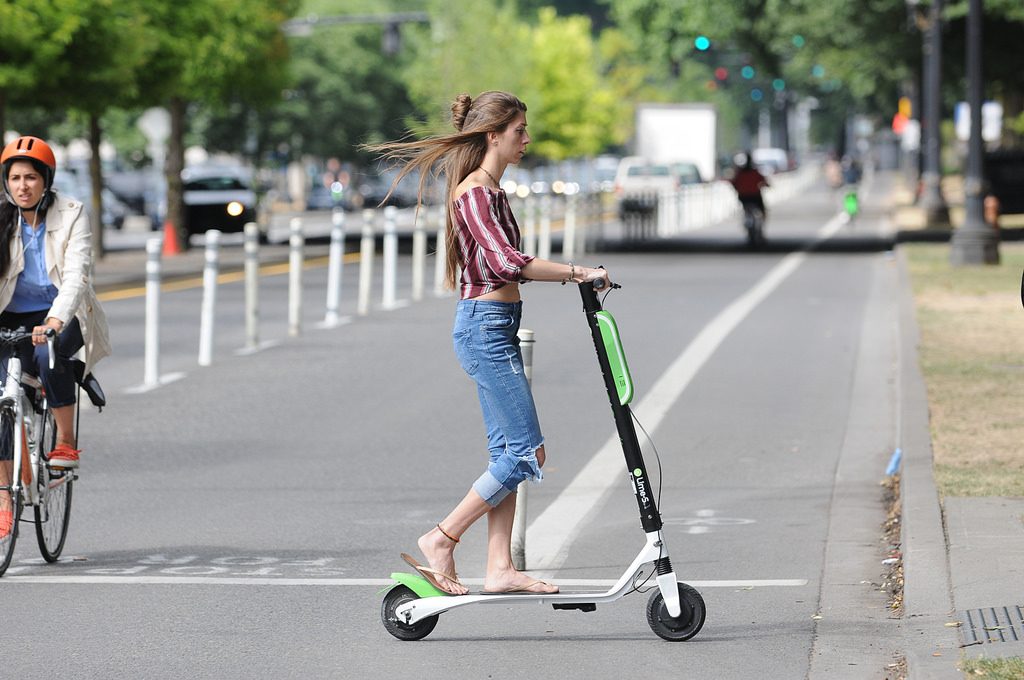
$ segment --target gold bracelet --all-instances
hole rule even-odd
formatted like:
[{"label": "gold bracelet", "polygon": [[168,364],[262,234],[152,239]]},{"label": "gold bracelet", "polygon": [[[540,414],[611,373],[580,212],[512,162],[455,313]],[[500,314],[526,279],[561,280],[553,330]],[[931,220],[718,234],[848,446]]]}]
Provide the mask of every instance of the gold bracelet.
[{"label": "gold bracelet", "polygon": [[570,272],[569,277],[561,280],[561,285],[565,285],[567,282],[571,281],[575,282],[575,269],[574,265],[570,260],[569,264],[570,268]]}]

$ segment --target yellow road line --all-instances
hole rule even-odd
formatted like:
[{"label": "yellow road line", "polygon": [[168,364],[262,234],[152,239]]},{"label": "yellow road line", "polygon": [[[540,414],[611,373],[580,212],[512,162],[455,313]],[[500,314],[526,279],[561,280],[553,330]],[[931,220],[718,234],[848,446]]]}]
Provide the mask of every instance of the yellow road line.
[{"label": "yellow road line", "polygon": [[[98,299],[104,302],[134,298],[145,296],[146,286],[134,286],[106,291],[97,295]],[[203,283],[203,276],[196,276],[168,282],[161,285],[161,292],[172,292],[201,287]],[[289,271],[291,265],[287,262],[279,262],[259,266],[259,276],[271,276],[284,274]],[[244,270],[239,270],[218,275],[217,280],[218,284],[231,283],[244,280]],[[325,266],[329,261],[328,256],[321,256],[304,260],[303,269],[312,269]],[[359,258],[359,253],[349,253],[343,258],[346,263],[357,262]]]}]

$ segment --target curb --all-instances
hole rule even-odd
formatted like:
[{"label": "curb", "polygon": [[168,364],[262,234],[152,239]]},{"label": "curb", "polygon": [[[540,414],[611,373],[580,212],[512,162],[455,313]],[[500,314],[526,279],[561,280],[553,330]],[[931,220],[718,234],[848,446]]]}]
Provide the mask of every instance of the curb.
[{"label": "curb", "polygon": [[919,338],[905,253],[897,249],[900,284],[899,298],[900,336],[900,375],[903,466],[901,489],[903,564],[904,568],[903,631],[909,680],[963,680],[963,673],[957,668],[960,661],[959,638],[955,628],[945,624],[955,620],[947,547],[940,501],[934,480],[927,396],[917,357]]}]

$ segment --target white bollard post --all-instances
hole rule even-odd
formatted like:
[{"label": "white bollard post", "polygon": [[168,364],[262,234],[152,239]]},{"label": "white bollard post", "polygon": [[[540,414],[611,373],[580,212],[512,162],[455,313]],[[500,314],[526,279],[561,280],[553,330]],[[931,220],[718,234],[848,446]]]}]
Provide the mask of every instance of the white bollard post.
[{"label": "white bollard post", "polygon": [[205,262],[203,280],[203,296],[201,306],[201,318],[198,362],[199,366],[209,366],[212,362],[212,352],[216,299],[216,293],[219,262],[219,245],[220,231],[211,229],[206,231]]},{"label": "white bollard post", "polygon": [[[514,567],[519,570],[526,570],[526,554],[527,496],[528,483],[524,482],[519,484],[516,497],[516,504],[511,539],[511,554]],[[532,385],[532,368],[534,337],[534,331],[526,329],[520,329],[518,333],[524,366],[524,374],[528,382]]]},{"label": "white bollard post", "polygon": [[424,296],[424,284],[426,251],[427,243],[425,219],[421,221],[417,216],[414,225],[412,248],[412,273],[411,296],[413,301],[421,301]]},{"label": "white bollard post", "polygon": [[332,225],[329,252],[328,283],[324,326],[329,327],[337,326],[340,322],[339,312],[344,260],[345,233],[344,226],[344,213],[341,209],[335,208],[332,214]]},{"label": "white bollard post", "polygon": [[524,198],[523,203],[525,215],[525,230],[523,235],[524,253],[529,256],[536,256],[536,212],[535,207],[537,203],[535,196],[531,193]]},{"label": "white bollard post", "polygon": [[540,205],[539,232],[538,242],[537,255],[540,259],[550,260],[551,246],[551,215],[553,207],[553,202],[550,194],[545,194],[541,196]]},{"label": "white bollard post", "polygon": [[143,389],[156,387],[160,384],[159,363],[159,330],[162,240],[161,236],[147,239],[146,246],[147,259],[146,264],[146,297],[145,310],[144,373]]},{"label": "white bollard post", "polygon": [[387,206],[384,210],[383,270],[382,287],[382,308],[386,310],[394,309],[397,305],[396,296],[397,256],[397,227],[396,223],[397,211],[396,206]]},{"label": "white bollard post", "polygon": [[445,278],[447,267],[447,242],[446,238],[447,226],[447,217],[445,209],[442,205],[439,209],[435,246],[434,295],[439,297],[444,295],[445,291]]},{"label": "white bollard post", "polygon": [[289,296],[288,335],[294,337],[300,335],[301,331],[302,297],[302,273],[304,240],[302,222],[301,218],[296,217],[291,219],[290,224],[289,255]]},{"label": "white bollard post", "polygon": [[566,261],[573,261],[576,256],[576,242],[577,238],[576,221],[578,194],[570,194],[566,200],[566,206],[564,218],[564,226],[562,246],[562,259]]},{"label": "white bollard post", "polygon": [[251,221],[244,226],[244,244],[245,258],[244,262],[245,302],[246,349],[250,351],[257,350],[259,343],[259,315],[258,288],[259,266],[259,226]]},{"label": "white bollard post", "polygon": [[375,211],[371,209],[367,209],[362,212],[363,221],[360,251],[359,289],[358,294],[357,313],[362,316],[366,316],[369,312],[373,262],[375,251],[374,227]]}]

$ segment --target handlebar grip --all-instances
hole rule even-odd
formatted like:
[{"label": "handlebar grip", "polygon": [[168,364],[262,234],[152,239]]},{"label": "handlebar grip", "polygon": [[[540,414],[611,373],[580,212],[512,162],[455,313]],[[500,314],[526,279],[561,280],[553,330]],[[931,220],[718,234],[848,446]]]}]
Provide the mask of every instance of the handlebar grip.
[{"label": "handlebar grip", "polygon": [[601,290],[605,288],[607,283],[606,279],[602,278],[598,278],[592,282],[592,287],[597,291]]},{"label": "handlebar grip", "polygon": [[48,357],[48,361],[49,369],[54,370],[56,363],[55,361],[56,357],[56,353],[55,349],[57,332],[53,329],[49,327],[44,333],[47,341]]}]

